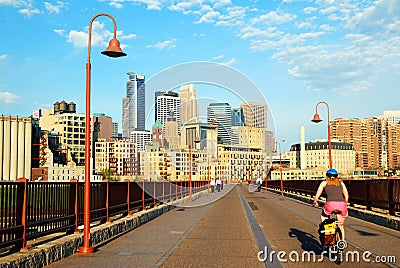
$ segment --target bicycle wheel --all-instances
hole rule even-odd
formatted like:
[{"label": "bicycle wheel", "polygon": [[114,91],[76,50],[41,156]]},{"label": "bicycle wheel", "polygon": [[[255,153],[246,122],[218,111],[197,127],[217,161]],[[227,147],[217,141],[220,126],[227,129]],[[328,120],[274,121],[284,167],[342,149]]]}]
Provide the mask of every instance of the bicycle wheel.
[{"label": "bicycle wheel", "polygon": [[342,261],[342,253],[345,247],[346,246],[342,243],[344,242],[345,243],[342,239],[342,232],[340,228],[338,227],[337,226],[335,233],[335,238],[336,242],[334,246],[335,254],[334,262],[339,265]]}]

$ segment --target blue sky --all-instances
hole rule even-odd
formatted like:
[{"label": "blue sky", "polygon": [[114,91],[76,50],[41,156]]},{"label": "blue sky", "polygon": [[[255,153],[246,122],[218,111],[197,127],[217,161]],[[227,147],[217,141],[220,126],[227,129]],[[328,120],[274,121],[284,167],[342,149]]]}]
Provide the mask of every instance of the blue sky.
[{"label": "blue sky", "polygon": [[[107,13],[113,16],[117,23],[117,36],[127,57],[115,59],[105,57],[99,53],[106,48],[113,31],[112,21],[106,17],[98,17],[93,24],[91,56],[92,70],[92,112],[101,112],[113,117],[115,121],[121,122],[122,99],[126,93],[127,71],[146,75],[146,81],[172,67],[194,62],[206,62],[222,64],[248,78],[259,91],[246,97],[246,101],[260,101],[258,93],[262,94],[269,107],[277,138],[286,140],[281,149],[286,151],[291,144],[299,142],[300,125],[305,125],[306,141],[326,137],[327,108],[319,105],[319,112],[324,122],[317,124],[310,123],[317,101],[329,102],[330,118],[362,118],[382,115],[384,110],[399,110],[400,58],[400,1],[396,0],[278,0],[239,1],[227,0],[200,0],[178,1],[164,0],[58,1],[0,0],[0,114],[9,115],[28,116],[36,109],[49,109],[55,101],[76,102],[78,113],[85,113],[85,66],[87,59],[87,32],[90,19],[98,13]],[[233,96],[227,89],[198,78],[202,83],[196,84],[199,98],[212,101],[229,102],[234,107],[239,105],[241,92]],[[170,88],[151,88],[147,97],[150,101],[154,98],[152,91]],[[205,110],[203,106],[200,113],[205,116]],[[248,88],[242,88],[242,92],[248,92]]]}]

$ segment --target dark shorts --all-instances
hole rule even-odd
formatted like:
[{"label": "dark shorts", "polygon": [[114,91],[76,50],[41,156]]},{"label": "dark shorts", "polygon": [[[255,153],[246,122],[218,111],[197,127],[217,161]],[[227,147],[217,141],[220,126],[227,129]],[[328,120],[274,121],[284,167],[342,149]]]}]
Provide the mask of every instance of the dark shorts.
[{"label": "dark shorts", "polygon": [[324,204],[322,211],[322,216],[328,216],[334,211],[338,211],[342,212],[339,214],[344,217],[347,217],[348,215],[348,211],[346,202],[342,201],[329,201]]}]

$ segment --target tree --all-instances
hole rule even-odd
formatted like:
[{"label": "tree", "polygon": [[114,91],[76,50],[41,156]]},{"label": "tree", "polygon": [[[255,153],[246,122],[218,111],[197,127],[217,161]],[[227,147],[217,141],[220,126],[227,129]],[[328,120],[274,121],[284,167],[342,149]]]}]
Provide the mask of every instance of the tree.
[{"label": "tree", "polygon": [[102,175],[104,179],[109,179],[107,180],[112,181],[116,180],[114,178],[114,171],[110,169],[105,169],[100,171],[100,175]]}]

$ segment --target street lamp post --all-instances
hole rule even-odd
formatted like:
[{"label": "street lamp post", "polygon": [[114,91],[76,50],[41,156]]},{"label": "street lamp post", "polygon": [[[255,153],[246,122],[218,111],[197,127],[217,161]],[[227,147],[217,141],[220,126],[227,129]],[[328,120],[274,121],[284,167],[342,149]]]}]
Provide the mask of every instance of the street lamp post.
[{"label": "street lamp post", "polygon": [[111,39],[108,46],[105,51],[101,52],[104,55],[111,57],[121,57],[127,55],[121,50],[119,41],[116,38],[116,22],[114,18],[110,15],[105,13],[101,13],[94,16],[91,20],[89,25],[88,40],[88,53],[86,67],[86,104],[85,127],[85,169],[84,196],[84,235],[83,246],[77,249],[79,253],[94,253],[94,248],[90,246],[90,178],[91,174],[90,165],[90,102],[91,76],[91,65],[90,61],[91,43],[92,22],[98,17],[102,16],[106,16],[110,18],[113,22],[114,26],[114,32],[113,39]]},{"label": "street lamp post", "polygon": [[[190,143],[189,142],[188,148],[189,146],[189,165],[190,163],[189,170],[189,200],[191,203],[192,199],[192,147]],[[199,137],[197,136],[194,141],[195,144],[199,143],[200,141]]]},{"label": "street lamp post", "polygon": [[331,149],[332,151],[331,144],[331,136],[330,117],[330,113],[329,106],[327,102],[318,102],[316,105],[316,112],[312,120],[311,121],[315,123],[318,123],[322,121],[322,119],[320,119],[318,112],[318,105],[321,104],[325,104],[327,108],[328,124],[328,144],[329,162],[329,167],[331,170],[332,166],[332,156]]},{"label": "street lamp post", "polygon": [[283,185],[283,179],[282,166],[282,162],[281,149],[280,142],[284,142],[284,140],[276,140],[275,143],[278,144],[279,149],[280,165],[280,180],[281,196],[283,197],[284,188]]}]

